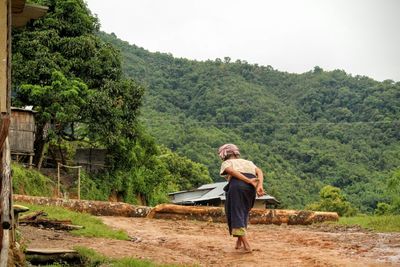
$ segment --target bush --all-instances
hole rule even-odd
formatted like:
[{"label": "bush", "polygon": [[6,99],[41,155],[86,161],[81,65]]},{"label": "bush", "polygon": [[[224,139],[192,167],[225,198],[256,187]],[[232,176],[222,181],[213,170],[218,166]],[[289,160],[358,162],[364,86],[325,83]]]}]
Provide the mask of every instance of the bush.
[{"label": "bush", "polygon": [[390,207],[392,206],[386,203],[379,203],[378,202],[377,207],[375,210],[375,214],[378,215],[384,215],[389,214],[392,207]]},{"label": "bush", "polygon": [[344,196],[339,188],[333,186],[327,185],[321,189],[320,194],[320,201],[307,205],[306,208],[307,210],[324,211],[337,212],[339,216],[352,216],[356,215],[357,211],[354,207],[351,206],[350,202],[346,201]]}]

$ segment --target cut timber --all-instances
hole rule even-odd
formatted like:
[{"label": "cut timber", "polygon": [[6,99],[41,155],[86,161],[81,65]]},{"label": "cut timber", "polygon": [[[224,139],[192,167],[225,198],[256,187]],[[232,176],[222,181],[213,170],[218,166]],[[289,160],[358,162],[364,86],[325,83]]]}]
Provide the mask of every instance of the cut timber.
[{"label": "cut timber", "polygon": [[38,218],[41,216],[47,216],[47,214],[43,211],[39,211],[28,214],[24,216],[19,219],[19,224],[23,225],[27,225],[52,229],[59,230],[78,230],[84,228],[83,226],[75,225],[73,225],[71,220],[61,220],[42,218]]},{"label": "cut timber", "polygon": [[[300,225],[307,225],[318,222],[329,221],[337,221],[339,217],[336,212],[320,212],[308,211],[286,210],[262,209],[252,209],[250,213],[250,224],[280,224],[285,223],[291,225],[299,224]],[[192,219],[204,221],[222,222],[226,222],[225,214],[223,208],[217,207],[191,206],[182,206],[170,204],[164,204],[154,207],[148,216],[149,218],[164,219]]]},{"label": "cut timber", "polygon": [[25,221],[34,220],[41,216],[46,216],[47,214],[43,211],[35,211],[37,212],[30,213],[20,217],[19,219],[20,221],[27,220]]},{"label": "cut timber", "polygon": [[64,207],[71,210],[81,212],[85,212],[93,215],[100,216],[111,216],[134,217],[146,217],[152,208],[144,206],[137,206],[125,203],[119,202],[91,201],[87,200],[63,199],[57,198],[35,197],[31,196],[19,195],[14,194],[13,197],[14,201],[40,205],[47,206],[55,206]]},{"label": "cut timber", "polygon": [[26,260],[35,265],[44,264],[48,264],[56,262],[73,264],[74,263],[81,263],[81,257],[78,252],[74,250],[64,249],[33,249],[29,248],[25,250]]},{"label": "cut timber", "polygon": [[57,230],[64,230],[68,231],[73,230],[78,230],[83,228],[83,226],[75,225],[72,224],[71,221],[65,220],[62,221],[58,220],[49,219],[41,218],[37,218],[39,219],[31,220],[21,220],[19,221],[20,225],[28,225],[36,227],[40,227]]},{"label": "cut timber", "polygon": [[225,216],[224,209],[219,207],[190,206],[184,206],[169,204],[161,204],[153,208],[147,217],[149,218],[164,219],[191,219],[203,221],[222,222],[226,222]]},{"label": "cut timber", "polygon": [[[191,219],[203,221],[222,222],[226,222],[224,208],[220,207],[190,206],[184,206],[169,204],[162,204],[153,208],[144,206],[136,206],[120,202],[106,202],[96,201],[56,199],[41,197],[35,197],[19,195],[14,195],[15,201],[48,206],[59,206],[81,212],[86,212],[94,215],[111,216],[136,217],[144,217],[160,219]],[[334,212],[320,212],[296,210],[262,209],[252,209],[250,213],[250,223],[255,224],[277,224],[279,225],[283,223],[291,225],[298,224],[303,225],[307,225],[318,222],[331,221],[337,221],[340,217]]]}]

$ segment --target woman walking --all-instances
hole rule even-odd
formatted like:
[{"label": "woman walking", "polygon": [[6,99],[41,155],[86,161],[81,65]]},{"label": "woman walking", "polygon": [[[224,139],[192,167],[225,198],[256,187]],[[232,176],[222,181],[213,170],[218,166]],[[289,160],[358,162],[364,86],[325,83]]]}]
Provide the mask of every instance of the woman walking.
[{"label": "woman walking", "polygon": [[229,182],[226,189],[225,211],[230,234],[237,238],[235,249],[238,249],[243,247],[246,252],[251,252],[251,248],[246,236],[246,231],[249,213],[255,202],[256,195],[261,196],[265,194],[263,187],[263,173],[253,162],[246,160],[240,158],[240,153],[238,147],[233,144],[225,144],[219,148],[218,153],[219,157],[223,160],[220,171],[220,175],[224,176]]}]

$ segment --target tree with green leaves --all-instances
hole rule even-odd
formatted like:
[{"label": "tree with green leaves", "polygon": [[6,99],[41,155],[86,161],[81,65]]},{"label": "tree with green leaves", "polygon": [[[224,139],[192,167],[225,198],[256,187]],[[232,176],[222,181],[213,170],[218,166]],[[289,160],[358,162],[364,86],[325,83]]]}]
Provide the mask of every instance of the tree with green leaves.
[{"label": "tree with green leaves", "polygon": [[[99,142],[107,147],[113,145],[120,136],[133,137],[135,124],[143,93],[143,88],[131,80],[122,78],[121,61],[119,52],[96,36],[99,26],[97,18],[92,15],[83,0],[35,0],[36,3],[48,6],[49,10],[46,16],[29,24],[24,28],[15,30],[13,34],[13,80],[15,95],[13,105],[25,106],[32,105],[37,113],[37,129],[35,137],[35,153],[34,164],[39,165],[44,146],[52,138],[62,138],[70,141],[75,140],[90,139],[92,143]],[[46,135],[46,130],[50,126],[52,135]]]},{"label": "tree with green leaves", "polygon": [[353,216],[356,214],[356,210],[353,208],[349,202],[347,202],[344,196],[339,188],[333,186],[327,185],[322,188],[320,192],[320,199],[318,202],[312,203],[306,206],[306,209],[318,211],[324,211],[337,212],[339,216]]}]

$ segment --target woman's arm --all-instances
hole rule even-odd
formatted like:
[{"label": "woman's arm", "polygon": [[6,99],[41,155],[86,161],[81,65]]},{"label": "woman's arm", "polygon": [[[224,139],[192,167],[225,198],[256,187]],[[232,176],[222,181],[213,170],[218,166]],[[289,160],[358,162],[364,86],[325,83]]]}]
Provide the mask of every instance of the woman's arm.
[{"label": "woman's arm", "polygon": [[258,196],[262,196],[265,195],[265,192],[263,188],[263,181],[264,179],[262,170],[257,167],[256,170],[256,175],[259,180],[259,183],[257,184],[256,191]]},{"label": "woman's arm", "polygon": [[234,170],[232,167],[228,167],[223,171],[230,176],[231,176],[243,181],[244,182],[252,185],[256,188],[259,180],[258,178],[254,179],[250,179],[248,178],[238,171]]}]

